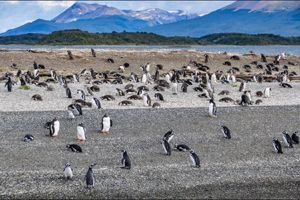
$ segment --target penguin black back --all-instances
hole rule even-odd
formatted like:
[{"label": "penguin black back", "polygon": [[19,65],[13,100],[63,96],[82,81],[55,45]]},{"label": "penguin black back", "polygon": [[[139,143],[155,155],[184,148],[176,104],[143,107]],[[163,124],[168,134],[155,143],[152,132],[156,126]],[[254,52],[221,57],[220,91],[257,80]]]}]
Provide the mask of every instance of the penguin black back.
[{"label": "penguin black back", "polygon": [[123,154],[122,161],[121,161],[123,166],[121,167],[124,169],[131,169],[131,161],[128,155],[127,151],[123,150],[122,149]]},{"label": "penguin black back", "polygon": [[79,145],[75,144],[69,144],[65,146],[67,147],[65,148],[67,148],[74,152],[80,152],[81,154],[82,150],[82,149]]}]

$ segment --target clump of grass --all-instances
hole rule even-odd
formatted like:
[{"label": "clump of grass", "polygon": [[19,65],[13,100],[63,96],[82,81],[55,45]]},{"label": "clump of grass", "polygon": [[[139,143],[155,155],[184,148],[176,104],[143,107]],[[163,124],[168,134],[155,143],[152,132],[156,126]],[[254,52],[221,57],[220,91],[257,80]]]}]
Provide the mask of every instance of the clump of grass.
[{"label": "clump of grass", "polygon": [[23,85],[19,87],[19,89],[28,90],[30,90],[30,87],[27,85]]}]

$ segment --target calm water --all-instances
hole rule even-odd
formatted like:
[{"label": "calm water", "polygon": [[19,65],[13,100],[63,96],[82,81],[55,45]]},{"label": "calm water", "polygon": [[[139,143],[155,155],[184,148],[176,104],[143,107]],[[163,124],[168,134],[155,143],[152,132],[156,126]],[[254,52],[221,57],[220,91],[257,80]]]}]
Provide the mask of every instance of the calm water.
[{"label": "calm water", "polygon": [[114,45],[110,46],[100,45],[96,45],[62,46],[38,46],[16,45],[0,45],[0,49],[14,49],[16,50],[33,49],[87,49],[91,48],[98,49],[129,49],[152,50],[195,50],[215,52],[224,52],[241,53],[239,54],[247,53],[252,50],[257,53],[272,54],[279,54],[283,52],[288,54],[300,56],[300,46],[226,46],[222,45],[210,46],[145,46],[123,45]]}]

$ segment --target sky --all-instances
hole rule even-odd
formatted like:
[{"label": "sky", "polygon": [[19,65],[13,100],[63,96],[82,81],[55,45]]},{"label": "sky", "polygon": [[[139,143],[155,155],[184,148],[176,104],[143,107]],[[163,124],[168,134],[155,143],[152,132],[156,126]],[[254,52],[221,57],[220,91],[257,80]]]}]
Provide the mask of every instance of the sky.
[{"label": "sky", "polygon": [[[48,20],[52,19],[58,15],[69,7],[77,1],[0,1],[0,33],[5,32],[6,30],[14,28],[22,25],[26,23],[31,22],[37,19],[43,19]],[[121,9],[125,9],[140,10],[150,8],[159,8],[171,11],[180,9],[188,12],[202,14],[206,14],[220,8],[232,3],[233,1],[214,1],[209,1],[89,1],[86,3],[94,3],[103,4]]]}]

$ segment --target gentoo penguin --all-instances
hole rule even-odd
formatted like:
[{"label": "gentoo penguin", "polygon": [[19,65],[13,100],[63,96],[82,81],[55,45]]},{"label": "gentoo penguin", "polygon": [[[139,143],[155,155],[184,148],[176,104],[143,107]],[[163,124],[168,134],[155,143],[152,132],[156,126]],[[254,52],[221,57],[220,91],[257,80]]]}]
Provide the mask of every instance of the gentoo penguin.
[{"label": "gentoo penguin", "polygon": [[67,147],[65,148],[69,149],[74,152],[80,152],[81,154],[82,150],[82,149],[79,145],[75,144],[69,144],[65,146]]},{"label": "gentoo penguin", "polygon": [[169,142],[171,141],[174,136],[173,130],[171,129],[166,133],[164,135],[163,140],[165,140]]},{"label": "gentoo penguin", "polygon": [[192,161],[194,167],[199,168],[200,166],[200,160],[197,154],[192,150],[190,150],[190,157]]},{"label": "gentoo penguin", "polygon": [[185,151],[183,152],[187,151],[190,151],[191,149],[191,148],[184,144],[175,144],[174,147],[174,149],[177,149],[179,151]]},{"label": "gentoo penguin", "polygon": [[84,91],[83,90],[79,90],[78,88],[77,93],[78,94],[82,95],[81,96],[81,99],[86,100],[86,96]]},{"label": "gentoo penguin", "polygon": [[77,130],[77,139],[80,141],[85,141],[86,139],[85,135],[86,129],[84,125],[82,124],[84,123],[80,123],[79,125],[78,123]]},{"label": "gentoo penguin", "polygon": [[111,119],[110,118],[107,114],[105,114],[102,119],[101,128],[101,133],[109,133],[109,131],[113,124]]},{"label": "gentoo penguin", "polygon": [[66,86],[65,88],[67,97],[70,98],[72,98],[72,96],[70,88]]},{"label": "gentoo penguin", "polygon": [[276,153],[281,154],[283,153],[282,149],[281,144],[278,139],[273,138],[272,142],[274,149]]},{"label": "gentoo penguin", "polygon": [[299,144],[299,137],[295,134],[299,132],[298,131],[297,131],[293,133],[291,138],[294,144]]},{"label": "gentoo penguin", "polygon": [[126,169],[130,169],[131,167],[131,162],[127,152],[124,150],[122,150],[123,154],[123,156],[121,160],[122,167],[120,168]]},{"label": "gentoo penguin", "polygon": [[167,140],[163,139],[162,142],[162,144],[165,154],[169,156],[171,155],[171,148],[169,142]]},{"label": "gentoo penguin", "polygon": [[244,106],[249,105],[251,105],[252,104],[247,94],[246,95],[246,90],[242,96],[241,95],[241,100],[240,105]]},{"label": "gentoo penguin", "polygon": [[239,88],[239,92],[244,92],[246,88],[246,82],[244,81],[242,81]]},{"label": "gentoo penguin", "polygon": [[8,81],[6,82],[4,87],[7,87],[9,93],[10,92],[12,91],[12,87],[13,83],[10,76],[9,78],[8,76]]},{"label": "gentoo penguin", "polygon": [[171,86],[172,88],[172,93],[173,95],[177,95],[178,91],[178,83],[176,82],[172,82]]},{"label": "gentoo penguin", "polygon": [[54,118],[51,122],[47,122],[45,126],[45,128],[49,129],[49,132],[50,136],[54,137],[57,136],[60,128],[60,122],[56,119],[58,118]]},{"label": "gentoo penguin", "polygon": [[30,134],[26,134],[23,139],[24,142],[29,142],[34,140],[34,136]]},{"label": "gentoo penguin", "polygon": [[[74,116],[74,117],[80,115],[82,115],[82,110],[81,105],[80,105],[76,103],[75,104],[71,104],[68,106],[68,110],[72,112]],[[71,118],[71,115],[69,111],[69,115]]]},{"label": "gentoo penguin", "polygon": [[264,96],[265,98],[269,98],[270,97],[270,93],[271,89],[272,88],[269,87],[265,88],[264,92]]},{"label": "gentoo penguin", "polygon": [[217,114],[217,110],[215,102],[214,103],[213,99],[210,99],[209,102],[209,116],[212,117],[217,117],[216,112]]},{"label": "gentoo penguin", "polygon": [[64,177],[67,179],[72,179],[73,175],[73,169],[72,169],[70,164],[68,162],[65,166],[64,171],[63,169],[64,175]]},{"label": "gentoo penguin", "polygon": [[221,130],[224,136],[224,138],[229,139],[231,139],[231,133],[230,129],[226,126],[222,125],[221,128]]},{"label": "gentoo penguin", "polygon": [[151,100],[150,96],[146,93],[144,93],[142,97],[143,97],[144,106],[148,106],[146,107],[151,106]]},{"label": "gentoo penguin", "polygon": [[293,143],[291,138],[287,132],[285,131],[283,131],[282,135],[283,133],[283,139],[285,143],[289,148],[293,148],[293,144],[291,143]]},{"label": "gentoo penguin", "polygon": [[162,94],[160,93],[155,93],[154,98],[155,96],[156,100],[160,101],[164,101],[164,98]]},{"label": "gentoo penguin", "polygon": [[216,74],[214,72],[211,76],[211,82],[213,83],[217,83],[217,81]]},{"label": "gentoo penguin", "polygon": [[85,177],[86,181],[87,188],[89,189],[94,187],[95,185],[95,178],[93,172],[93,167],[97,164],[92,164],[89,168],[87,172]]},{"label": "gentoo penguin", "polygon": [[92,104],[95,108],[100,109],[101,107],[101,105],[100,100],[95,97],[93,97],[91,101]]}]

